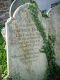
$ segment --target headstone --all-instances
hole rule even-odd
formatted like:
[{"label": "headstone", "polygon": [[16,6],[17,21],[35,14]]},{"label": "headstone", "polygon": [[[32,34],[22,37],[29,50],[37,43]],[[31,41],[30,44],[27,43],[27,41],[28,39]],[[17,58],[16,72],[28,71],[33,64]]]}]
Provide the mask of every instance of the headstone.
[{"label": "headstone", "polygon": [[50,12],[49,13],[49,19],[48,24],[49,30],[48,28],[49,32],[48,30],[49,34],[54,34],[56,38],[55,45],[55,50],[56,58],[56,62],[59,66],[60,64],[60,4],[52,8]]},{"label": "headstone", "polygon": [[[7,53],[7,57],[8,73],[9,77],[13,79],[11,80],[42,80],[44,76],[45,72],[47,68],[47,61],[45,53],[41,53],[40,50],[42,48],[43,42],[42,38],[34,23],[31,17],[31,15],[29,9],[28,9],[30,4],[28,3],[27,3],[23,5],[18,7],[14,13],[12,18],[11,16],[7,21],[6,24],[6,37]],[[41,13],[39,11],[40,17],[41,20],[42,18]]]}]

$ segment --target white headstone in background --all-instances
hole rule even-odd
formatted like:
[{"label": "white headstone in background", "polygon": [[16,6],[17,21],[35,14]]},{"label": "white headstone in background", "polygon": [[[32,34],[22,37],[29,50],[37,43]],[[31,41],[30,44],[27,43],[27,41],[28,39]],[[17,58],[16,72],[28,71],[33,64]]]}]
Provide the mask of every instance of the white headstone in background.
[{"label": "white headstone in background", "polygon": [[[42,48],[43,42],[42,38],[39,32],[38,32],[36,27],[31,17],[31,15],[28,8],[29,7],[29,3],[27,3],[17,8],[13,16],[14,17],[9,18],[6,23],[6,33],[7,37],[6,35],[7,52],[7,62],[9,73],[9,77],[13,78],[11,79],[14,80],[16,79],[17,80],[42,80],[42,79],[44,76],[47,66],[47,61],[45,53],[41,53],[40,50]],[[42,19],[41,13],[40,15],[41,19]]]},{"label": "white headstone in background", "polygon": [[49,19],[48,23],[49,31],[48,30],[49,34],[54,34],[56,37],[55,48],[56,60],[57,64],[60,65],[60,4],[51,9],[51,11],[49,13]]}]

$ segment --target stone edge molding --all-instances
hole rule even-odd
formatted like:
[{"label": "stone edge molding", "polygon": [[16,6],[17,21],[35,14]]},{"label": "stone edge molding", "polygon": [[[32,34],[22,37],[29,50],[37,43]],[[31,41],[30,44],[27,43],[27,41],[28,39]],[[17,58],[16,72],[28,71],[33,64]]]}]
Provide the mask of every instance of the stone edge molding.
[{"label": "stone edge molding", "polygon": [[[24,0],[14,0],[11,5],[10,8],[9,13],[9,17],[12,17],[14,13],[14,12],[17,8],[25,3],[25,2],[22,1]],[[26,3],[30,2],[30,0],[28,0]]]}]

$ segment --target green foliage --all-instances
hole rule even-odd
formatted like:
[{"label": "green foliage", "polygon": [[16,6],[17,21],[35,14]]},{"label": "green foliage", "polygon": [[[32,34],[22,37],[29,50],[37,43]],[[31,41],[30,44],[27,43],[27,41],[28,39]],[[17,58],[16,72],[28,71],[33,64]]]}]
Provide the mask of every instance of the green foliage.
[{"label": "green foliage", "polygon": [[5,45],[5,41],[1,33],[1,31],[4,26],[4,24],[3,26],[0,22],[0,70],[2,79],[4,76],[5,78],[6,73],[7,75],[6,68],[7,68],[6,61],[6,54]]},{"label": "green foliage", "polygon": [[40,33],[44,41],[46,41],[46,35],[43,27],[39,19],[38,18],[38,9],[36,8],[38,8],[37,4],[33,1],[33,4],[30,4],[29,9],[32,16],[32,18],[37,28],[37,29]]},{"label": "green foliage", "polygon": [[48,17],[47,13],[43,11],[42,13],[42,17],[48,18]]},{"label": "green foliage", "polygon": [[32,2],[29,7],[30,12],[32,17],[32,19],[34,22],[38,31],[39,31],[41,36],[42,36],[43,40],[43,44],[44,43],[42,48],[41,51],[42,52],[46,54],[47,59],[48,63],[48,67],[46,72],[45,79],[43,80],[53,80],[56,75],[58,74],[58,70],[60,70],[60,67],[56,64],[55,59],[55,54],[54,50],[55,38],[54,34],[50,35],[48,33],[48,37],[47,39],[46,32],[44,30],[43,25],[42,25],[40,20],[38,18],[38,7],[36,3],[37,2]]}]

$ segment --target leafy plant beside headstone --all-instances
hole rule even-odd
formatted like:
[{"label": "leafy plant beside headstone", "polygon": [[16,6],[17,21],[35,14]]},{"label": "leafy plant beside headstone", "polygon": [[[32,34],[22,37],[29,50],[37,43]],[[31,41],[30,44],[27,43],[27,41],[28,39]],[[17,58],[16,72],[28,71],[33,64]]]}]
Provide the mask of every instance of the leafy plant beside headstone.
[{"label": "leafy plant beside headstone", "polygon": [[6,55],[5,44],[6,44],[4,39],[1,33],[2,29],[2,28],[5,26],[0,23],[0,74],[1,72],[0,77],[3,78],[6,76],[7,72],[7,66],[6,61],[7,63],[6,59]]}]

